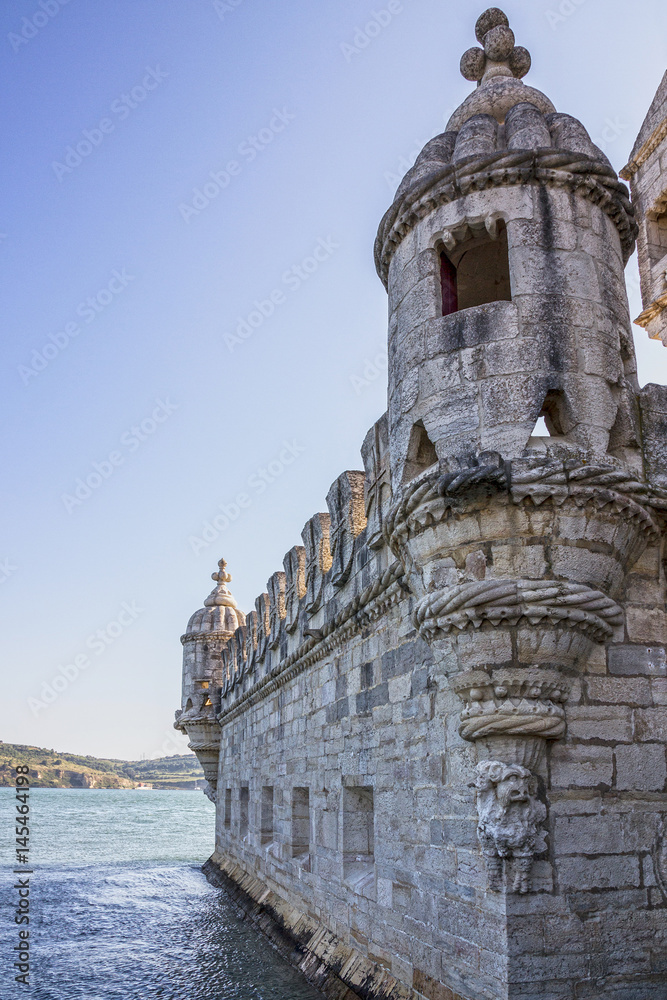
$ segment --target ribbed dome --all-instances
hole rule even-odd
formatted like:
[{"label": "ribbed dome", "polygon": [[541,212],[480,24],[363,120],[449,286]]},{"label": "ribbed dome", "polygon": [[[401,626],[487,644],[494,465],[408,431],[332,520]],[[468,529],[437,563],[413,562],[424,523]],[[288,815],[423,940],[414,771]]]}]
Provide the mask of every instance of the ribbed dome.
[{"label": "ribbed dome", "polygon": [[204,602],[204,607],[193,614],[190,619],[184,637],[203,633],[222,632],[233,633],[237,628],[245,624],[245,616],[238,608],[235,600],[226,585],[232,580],[231,575],[225,572],[227,563],[222,559],[218,562],[219,570],[211,576],[218,584]]},{"label": "ribbed dome", "polygon": [[552,102],[539,90],[525,85],[520,78],[528,72],[532,61],[527,50],[514,44],[514,35],[505,14],[497,8],[491,8],[481,15],[476,24],[476,36],[484,48],[470,48],[461,59],[461,72],[465,78],[477,82],[477,89],[467,97],[451,117],[444,132],[427,143],[412,169],[407,174],[398,189],[396,197],[400,197],[413,185],[435,169],[462,161],[473,156],[486,156],[501,152],[552,148],[585,155],[609,165],[607,157],[592,141],[586,129],[577,119],[565,114],[558,114]]}]

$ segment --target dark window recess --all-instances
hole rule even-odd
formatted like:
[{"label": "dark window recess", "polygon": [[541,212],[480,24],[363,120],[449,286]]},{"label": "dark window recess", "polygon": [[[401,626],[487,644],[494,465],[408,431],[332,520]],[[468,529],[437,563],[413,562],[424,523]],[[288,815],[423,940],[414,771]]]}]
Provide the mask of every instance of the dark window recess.
[{"label": "dark window recess", "polygon": [[457,275],[456,268],[444,252],[441,252],[441,281],[442,303],[442,315],[445,316],[458,311]]},{"label": "dark window recess", "polygon": [[226,788],[225,793],[224,823],[224,826],[229,828],[231,825],[232,797],[232,788]]},{"label": "dark window recess", "polygon": [[248,786],[240,787],[239,802],[240,807],[239,826],[239,834],[242,840],[247,836],[249,828],[249,790]]},{"label": "dark window recess", "polygon": [[309,789],[305,787],[295,787],[293,791],[292,806],[292,857],[298,857],[308,853],[310,849],[310,820]]},{"label": "dark window recess", "polygon": [[540,415],[544,419],[548,432],[550,436],[561,436],[565,434],[567,422],[566,417],[565,399],[562,392],[558,390],[552,390],[547,393],[543,405]]},{"label": "dark window recess", "polygon": [[273,786],[263,786],[262,790],[261,807],[261,844],[267,844],[273,841],[274,829],[273,817],[274,803],[274,791]]},{"label": "dark window recess", "polygon": [[511,291],[507,233],[505,225],[499,225],[496,238],[492,239],[488,234],[462,244],[451,258],[446,252],[441,253],[442,312],[444,316],[475,306],[496,301],[511,301]]}]

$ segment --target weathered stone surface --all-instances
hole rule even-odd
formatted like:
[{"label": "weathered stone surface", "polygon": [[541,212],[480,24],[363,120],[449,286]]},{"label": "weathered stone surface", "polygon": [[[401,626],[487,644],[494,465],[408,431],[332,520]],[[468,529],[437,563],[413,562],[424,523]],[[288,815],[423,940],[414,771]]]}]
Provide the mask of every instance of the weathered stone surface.
[{"label": "weathered stone surface", "polygon": [[[409,171],[379,229],[375,262],[389,293],[388,408],[362,443],[364,472],[343,472],[327,494],[328,513],[313,516],[245,620],[217,574],[218,585],[184,635],[183,701],[176,725],[188,732],[217,803],[214,864],[245,910],[329,997],[424,1000],[663,1000],[667,986],[667,618],[663,561],[667,495],[667,389],[638,385],[623,269],[637,231],[627,191],[582,124],[520,81],[530,62],[496,7],[477,22],[479,48],[466,54],[462,67],[479,85]],[[628,167],[640,210],[640,266],[650,333],[664,321],[659,272],[667,268],[666,181],[665,82]],[[550,434],[535,430],[541,416]]]},{"label": "weathered stone surface", "polygon": [[664,646],[648,647],[631,645],[611,646],[608,652],[609,672],[614,675],[624,675],[667,676],[667,655]]}]

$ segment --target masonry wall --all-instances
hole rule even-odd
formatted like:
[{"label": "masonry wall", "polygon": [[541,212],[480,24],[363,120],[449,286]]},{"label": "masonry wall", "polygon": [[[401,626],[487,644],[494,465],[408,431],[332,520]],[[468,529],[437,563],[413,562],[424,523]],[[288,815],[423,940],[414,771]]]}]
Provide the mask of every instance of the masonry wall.
[{"label": "masonry wall", "polygon": [[[226,789],[231,788],[232,815],[229,827],[219,804],[216,829],[216,852],[234,858],[299,911],[311,915],[338,938],[407,986],[431,998],[435,982],[447,983],[468,998],[501,996],[506,946],[501,899],[486,898],[484,868],[477,844],[474,792],[467,788],[473,752],[456,734],[457,704],[427,644],[417,636],[410,621],[410,599],[406,597],[379,621],[364,629],[333,655],[326,656],[222,728],[218,802],[223,803]],[[360,811],[344,812],[343,796],[356,789],[372,789],[374,863],[352,862],[348,842]],[[304,787],[309,788],[310,848],[306,856],[292,857],[292,791]],[[270,843],[261,844],[261,788],[272,785],[274,833]],[[249,786],[250,818],[247,836],[240,837],[240,788]]]},{"label": "masonry wall", "polygon": [[[664,998],[667,969],[667,900],[659,885],[666,781],[667,697],[666,622],[659,548],[648,548],[627,578],[627,624],[591,658],[569,695],[567,738],[552,745],[541,770],[548,806],[548,852],[533,864],[533,893],[523,896],[490,893],[478,841],[474,790],[469,787],[477,749],[458,735],[460,703],[446,679],[456,660],[442,645],[437,654],[414,631],[410,618],[413,599],[407,595],[344,643],[222,725],[216,834],[216,854],[241,866],[299,914],[304,914],[399,983],[388,988],[387,996],[498,998],[505,996],[554,1000],[606,996],[635,1000]],[[346,838],[353,824],[344,809],[344,795],[358,789],[373,789],[373,864],[349,862]],[[293,856],[293,791],[307,788],[309,793],[309,849]],[[271,838],[262,831],[262,795],[269,786],[273,797]],[[248,788],[248,828],[241,831],[241,788]],[[353,595],[358,573],[346,585]]]}]

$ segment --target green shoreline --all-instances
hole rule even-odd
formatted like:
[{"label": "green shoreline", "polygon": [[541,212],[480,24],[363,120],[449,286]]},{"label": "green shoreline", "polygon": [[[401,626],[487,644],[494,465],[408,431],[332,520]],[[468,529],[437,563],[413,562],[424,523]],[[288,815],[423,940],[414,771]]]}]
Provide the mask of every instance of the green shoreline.
[{"label": "green shoreline", "polygon": [[188,790],[203,789],[205,780],[203,771],[194,754],[178,755],[150,760],[130,761],[71,754],[33,746],[0,742],[0,787],[14,786],[15,780],[15,766],[26,765],[30,768],[30,786],[41,788],[119,788],[134,789],[142,785],[151,785],[153,789],[173,789]]}]

